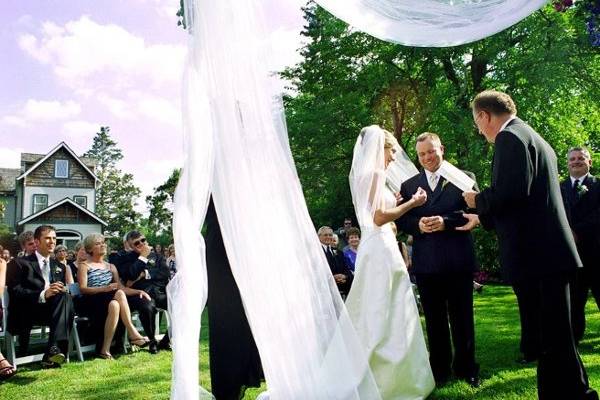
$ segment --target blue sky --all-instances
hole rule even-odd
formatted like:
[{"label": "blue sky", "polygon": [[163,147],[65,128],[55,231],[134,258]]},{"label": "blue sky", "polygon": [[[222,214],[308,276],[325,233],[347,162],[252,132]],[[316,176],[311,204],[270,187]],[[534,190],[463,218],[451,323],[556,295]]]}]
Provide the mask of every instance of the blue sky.
[{"label": "blue sky", "polygon": [[[136,184],[147,194],[166,179],[173,168],[180,166],[182,155],[180,112],[181,76],[186,53],[187,33],[177,25],[176,13],[180,0],[47,0],[41,1],[3,0],[0,4],[0,89],[0,167],[18,167],[21,152],[46,153],[64,140],[79,154],[87,150],[100,126],[110,126],[112,135],[125,155],[119,167],[134,174]],[[273,45],[277,55],[273,61],[274,70],[300,61],[296,51],[300,44],[299,32],[303,23],[299,9],[303,2],[298,0],[264,0],[269,10]],[[143,195],[139,205],[143,206]]]}]

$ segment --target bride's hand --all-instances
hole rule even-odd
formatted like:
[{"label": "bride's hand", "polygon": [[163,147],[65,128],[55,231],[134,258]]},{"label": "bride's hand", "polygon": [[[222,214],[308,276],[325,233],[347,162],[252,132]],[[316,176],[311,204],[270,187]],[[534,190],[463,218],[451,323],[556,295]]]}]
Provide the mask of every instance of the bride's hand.
[{"label": "bride's hand", "polygon": [[419,187],[415,193],[414,195],[413,193],[412,199],[414,202],[415,206],[420,206],[424,204],[426,202],[427,198],[427,194],[423,188]]}]

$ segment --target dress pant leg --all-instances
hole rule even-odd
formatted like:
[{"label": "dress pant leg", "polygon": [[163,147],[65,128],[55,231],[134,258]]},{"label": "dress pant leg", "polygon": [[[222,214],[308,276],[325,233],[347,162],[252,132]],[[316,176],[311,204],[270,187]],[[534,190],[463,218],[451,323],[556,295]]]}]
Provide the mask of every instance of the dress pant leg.
[{"label": "dress pant leg", "polygon": [[478,376],[479,371],[479,367],[475,359],[475,338],[473,308],[473,292],[472,273],[458,274],[454,277],[449,278],[447,283],[448,291],[448,311],[454,349],[453,369],[456,376],[460,378],[469,378]]},{"label": "dress pant leg", "polygon": [[578,353],[573,337],[570,316],[569,278],[564,275],[553,275],[539,279],[539,311],[541,323],[541,352],[538,364],[538,395],[540,400],[568,399],[572,400],[587,399],[597,399],[597,393],[590,389],[586,372]]},{"label": "dress pant leg", "polygon": [[530,361],[536,360],[540,352],[540,339],[539,335],[540,327],[539,307],[538,304],[539,298],[538,287],[531,281],[513,282],[513,290],[517,299],[520,319],[521,329],[520,350],[524,358]]},{"label": "dress pant leg", "polygon": [[49,338],[47,346],[48,351],[53,346],[57,345],[65,355],[68,350],[68,344],[74,317],[74,306],[70,294],[64,293],[59,293],[47,299],[45,307],[49,317],[48,324],[50,329]]},{"label": "dress pant leg", "polygon": [[448,379],[451,374],[452,353],[448,317],[448,312],[445,291],[445,276],[441,276],[437,274],[425,275],[427,274],[419,274],[416,277],[422,306],[425,318],[427,335],[430,355],[430,363],[434,377],[437,382],[442,382]]},{"label": "dress pant leg", "polygon": [[137,294],[133,296],[127,296],[128,302],[131,309],[138,312],[140,321],[146,335],[151,341],[155,341],[155,323],[156,308],[153,301],[144,298],[140,298]]},{"label": "dress pant leg", "polygon": [[571,319],[574,339],[576,344],[578,344],[584,336],[586,324],[585,315],[585,308],[587,301],[590,285],[587,275],[587,270],[584,268],[579,268],[574,275],[574,277],[570,282],[571,315]]}]

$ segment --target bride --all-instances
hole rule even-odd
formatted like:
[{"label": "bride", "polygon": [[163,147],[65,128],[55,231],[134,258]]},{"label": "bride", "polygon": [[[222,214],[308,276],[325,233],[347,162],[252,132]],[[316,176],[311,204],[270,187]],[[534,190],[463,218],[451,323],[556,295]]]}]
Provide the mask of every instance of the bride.
[{"label": "bride", "polygon": [[[417,308],[407,270],[391,228],[390,223],[411,209],[425,203],[428,194],[420,187],[409,201],[397,206],[397,200],[391,190],[386,187],[386,168],[394,162],[399,144],[391,133],[375,125],[363,128],[356,142],[350,176],[350,184],[354,206],[362,233],[362,239],[358,250],[354,283],[345,303],[358,335],[366,350],[370,366],[383,399],[389,400],[396,399],[407,400],[426,398],[435,385],[429,362]],[[399,182],[388,182],[398,187]]]}]

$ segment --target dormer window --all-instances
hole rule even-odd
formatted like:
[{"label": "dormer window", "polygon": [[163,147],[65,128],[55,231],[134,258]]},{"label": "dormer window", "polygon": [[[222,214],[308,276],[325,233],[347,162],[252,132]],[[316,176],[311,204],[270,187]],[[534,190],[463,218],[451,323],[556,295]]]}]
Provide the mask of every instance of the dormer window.
[{"label": "dormer window", "polygon": [[34,194],[33,197],[32,211],[34,214],[48,207],[48,195],[46,194]]},{"label": "dormer window", "polygon": [[64,160],[59,159],[55,160],[55,172],[54,176],[57,178],[68,178],[69,176],[69,164],[68,160]]},{"label": "dormer window", "polygon": [[85,196],[76,195],[75,197],[74,195],[74,202],[79,205],[85,208],[87,208],[87,197]]}]

